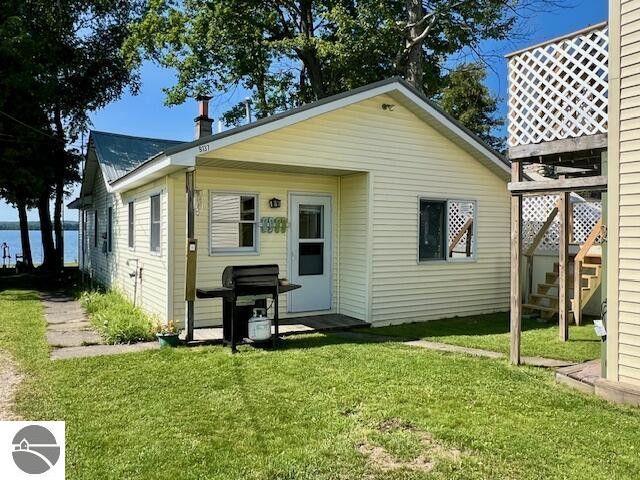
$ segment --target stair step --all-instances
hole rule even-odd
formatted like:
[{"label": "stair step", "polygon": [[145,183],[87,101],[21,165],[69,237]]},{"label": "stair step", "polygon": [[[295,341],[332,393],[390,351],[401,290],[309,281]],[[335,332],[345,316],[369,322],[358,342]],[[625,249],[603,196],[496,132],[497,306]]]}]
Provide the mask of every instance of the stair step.
[{"label": "stair step", "polygon": [[[555,283],[539,283],[538,286],[540,286],[552,288],[552,287],[559,288],[559,284]],[[573,290],[573,282],[569,282],[569,290]]]},{"label": "stair step", "polygon": [[556,308],[543,306],[532,304],[523,304],[522,306],[523,308],[527,308],[533,310],[537,310],[546,312],[557,313],[558,309]]},{"label": "stair step", "polygon": [[558,300],[558,296],[556,295],[551,295],[535,293],[533,293],[529,296],[542,299],[556,300],[557,301]]}]

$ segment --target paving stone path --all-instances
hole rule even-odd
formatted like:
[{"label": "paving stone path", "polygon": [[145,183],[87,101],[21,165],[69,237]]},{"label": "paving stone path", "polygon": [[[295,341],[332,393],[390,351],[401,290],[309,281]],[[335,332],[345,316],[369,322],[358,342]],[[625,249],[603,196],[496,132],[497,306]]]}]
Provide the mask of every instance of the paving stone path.
[{"label": "paving stone path", "polygon": [[88,357],[126,353],[158,348],[157,342],[148,342],[126,345],[105,345],[102,339],[92,326],[87,315],[79,301],[65,293],[41,293],[47,327],[46,337],[49,344],[53,347],[49,356],[53,359],[62,359]]},{"label": "paving stone path", "polygon": [[[424,340],[420,340],[402,341],[402,339],[397,337],[385,336],[360,332],[341,332],[335,334],[347,338],[361,339],[367,341],[390,342],[399,342],[405,345],[415,347],[438,351],[454,353],[459,353],[474,356],[497,359],[508,358],[504,353],[480,349],[460,346]],[[560,368],[575,365],[575,362],[539,357],[521,357],[522,363],[526,365],[547,368]]]}]

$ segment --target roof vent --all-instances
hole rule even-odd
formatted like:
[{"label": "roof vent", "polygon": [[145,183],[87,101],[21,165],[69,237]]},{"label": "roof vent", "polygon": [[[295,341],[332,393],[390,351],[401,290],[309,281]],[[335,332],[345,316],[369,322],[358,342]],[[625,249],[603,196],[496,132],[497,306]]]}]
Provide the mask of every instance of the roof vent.
[{"label": "roof vent", "polygon": [[212,134],[212,128],[213,120],[209,117],[208,110],[208,105],[211,98],[210,96],[200,95],[195,99],[198,101],[198,115],[195,119],[195,138],[198,139]]}]

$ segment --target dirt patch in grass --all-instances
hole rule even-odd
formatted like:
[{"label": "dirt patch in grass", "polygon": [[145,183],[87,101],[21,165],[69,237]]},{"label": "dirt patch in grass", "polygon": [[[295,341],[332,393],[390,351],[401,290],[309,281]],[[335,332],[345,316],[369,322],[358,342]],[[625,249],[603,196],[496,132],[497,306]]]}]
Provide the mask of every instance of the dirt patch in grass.
[{"label": "dirt patch in grass", "polygon": [[[378,426],[374,435],[359,444],[357,448],[360,453],[366,457],[370,466],[383,471],[406,470],[425,472],[430,472],[442,461],[459,462],[463,454],[460,450],[448,447],[435,439],[430,433],[420,430],[402,420],[393,418],[383,421]],[[414,442],[414,446],[406,445],[409,456],[398,453],[397,448],[403,448],[403,442]],[[411,455],[411,451],[417,452],[417,455]],[[396,450],[394,453],[390,449]]]},{"label": "dirt patch in grass", "polygon": [[13,412],[13,408],[14,404],[15,392],[23,377],[19,372],[15,363],[9,355],[0,351],[0,384],[3,388],[0,388],[0,420],[18,420],[21,418]]}]

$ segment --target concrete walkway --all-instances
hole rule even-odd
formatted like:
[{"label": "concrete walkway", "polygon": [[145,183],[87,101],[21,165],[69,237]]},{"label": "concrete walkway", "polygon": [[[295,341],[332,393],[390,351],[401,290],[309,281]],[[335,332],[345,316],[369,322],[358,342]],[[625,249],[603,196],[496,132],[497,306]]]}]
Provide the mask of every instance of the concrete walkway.
[{"label": "concrete walkway", "polygon": [[46,335],[48,343],[53,347],[50,354],[51,359],[60,359],[77,358],[128,353],[158,348],[158,342],[147,342],[134,344],[114,345],[105,345],[102,339],[92,326],[85,311],[76,299],[64,293],[49,292],[40,294],[44,309],[44,313],[47,324],[47,330]]},{"label": "concrete walkway", "polygon": [[[399,342],[405,345],[415,347],[444,352],[457,353],[473,356],[497,359],[508,359],[507,355],[503,353],[481,349],[460,346],[424,340],[401,341],[398,337],[384,336],[358,332],[342,332],[336,334],[348,338],[360,339],[368,341],[389,342]],[[522,363],[526,365],[544,368],[551,368],[555,369],[575,365],[575,362],[539,357],[521,357]]]}]

